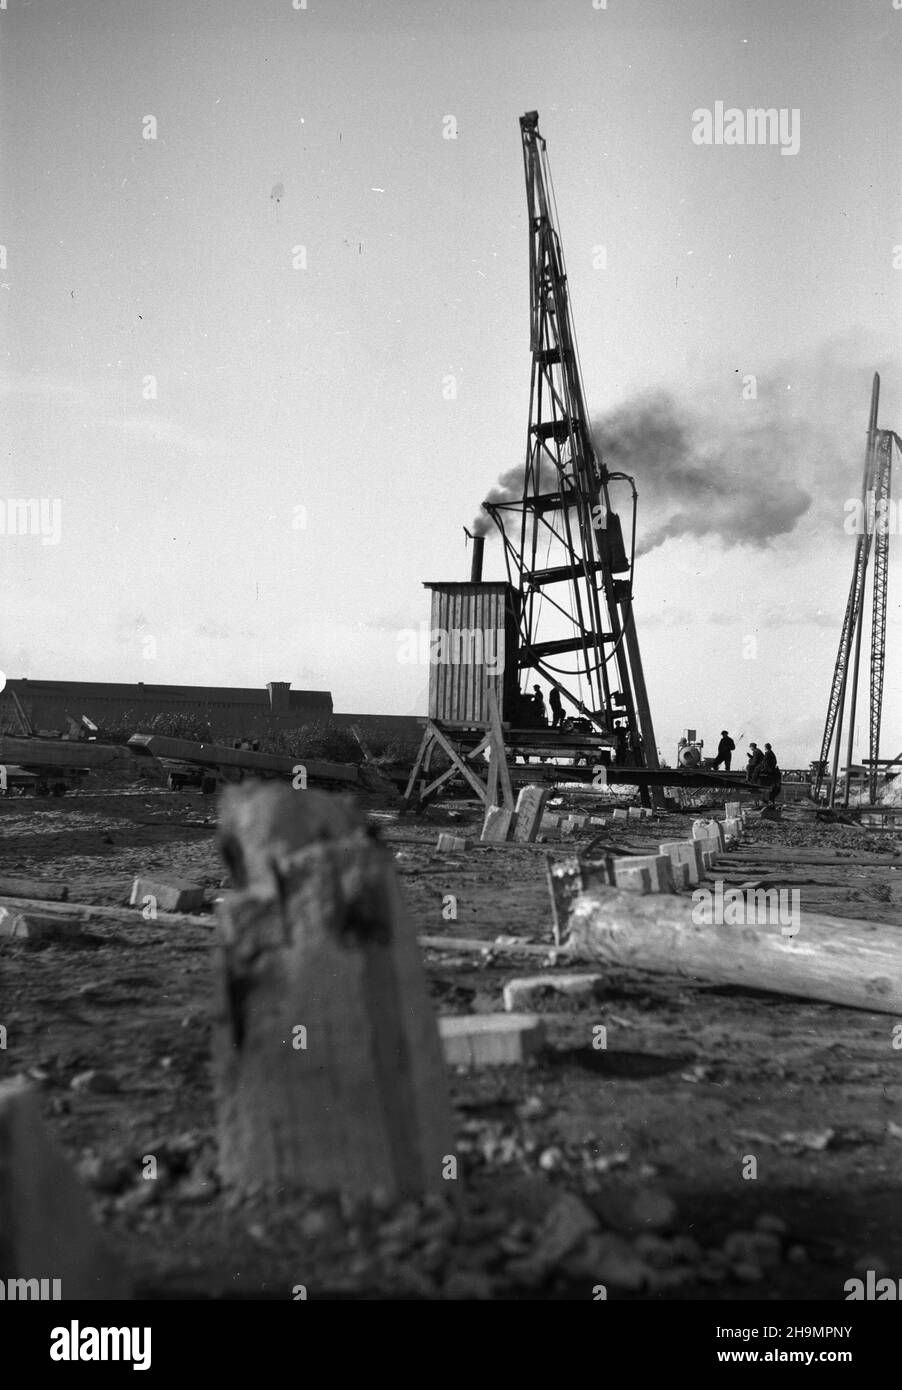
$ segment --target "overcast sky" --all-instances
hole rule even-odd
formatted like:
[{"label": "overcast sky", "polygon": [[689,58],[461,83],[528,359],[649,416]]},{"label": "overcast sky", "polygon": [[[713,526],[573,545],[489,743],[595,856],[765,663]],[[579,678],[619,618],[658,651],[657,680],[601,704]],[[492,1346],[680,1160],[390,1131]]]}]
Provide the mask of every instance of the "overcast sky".
[{"label": "overcast sky", "polygon": [[[529,377],[527,234],[518,116],[537,108],[551,161],[589,408],[604,430],[651,391],[686,418],[700,473],[674,489],[667,460],[629,459],[640,487],[640,537],[676,530],[637,564],[636,615],[659,746],[671,763],[684,726],[715,742],[720,728],[773,743],[786,767],[816,757],[853,558],[844,504],[859,491],[871,374],[882,373],[881,424],[902,431],[900,197],[902,14],[889,0],[627,0],[379,0],[254,1],[10,0],[2,24],[4,453],[0,498],[59,499],[59,536],[0,535],[0,667],[11,677],[257,685],[273,678],[331,691],[339,711],[424,713],[427,669],[398,662],[400,631],[429,620],[424,580],[467,578],[462,529],[495,480],[524,455]],[[717,103],[798,111],[799,149],[694,143],[693,112]],[[902,582],[893,538],[883,755],[902,748]],[[502,577],[498,543],[487,549],[486,577]],[[743,380],[755,376],[757,399],[743,399]]]}]

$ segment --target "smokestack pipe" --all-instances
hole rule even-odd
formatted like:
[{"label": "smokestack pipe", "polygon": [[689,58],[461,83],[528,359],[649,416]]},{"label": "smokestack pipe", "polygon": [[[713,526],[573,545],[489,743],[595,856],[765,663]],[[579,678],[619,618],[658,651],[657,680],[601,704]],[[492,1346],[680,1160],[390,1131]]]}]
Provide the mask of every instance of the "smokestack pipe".
[{"label": "smokestack pipe", "polygon": [[483,560],[485,538],[481,536],[473,536],[473,550],[471,568],[470,582],[475,583],[482,582]]}]

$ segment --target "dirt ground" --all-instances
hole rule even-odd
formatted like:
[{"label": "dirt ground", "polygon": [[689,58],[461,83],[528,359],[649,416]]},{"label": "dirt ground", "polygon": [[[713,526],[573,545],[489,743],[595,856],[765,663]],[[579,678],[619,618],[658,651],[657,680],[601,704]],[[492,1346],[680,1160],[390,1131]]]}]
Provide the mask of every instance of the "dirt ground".
[{"label": "dirt ground", "polygon": [[[576,1002],[553,993],[537,1002],[547,1026],[547,1050],[529,1065],[450,1075],[463,1194],[459,1201],[350,1206],[329,1200],[235,1203],[217,1180],[210,1050],[217,964],[215,915],[206,924],[174,927],[127,914],[116,920],[95,919],[70,942],[0,941],[0,1020],[8,1030],[0,1077],[24,1073],[38,1086],[47,1127],[81,1173],[96,1214],[143,1298],[293,1298],[302,1285],[307,1297],[592,1299],[603,1284],[609,1299],[844,1299],[844,1282],[867,1269],[902,1277],[899,1164],[902,1157],[902,1055],[891,1016],[631,971],[607,973],[594,993]],[[366,805],[395,859],[416,931],[446,938],[483,938],[486,953],[426,950],[428,980],[437,1013],[497,1012],[506,980],[544,970],[543,958],[494,954],[488,948],[499,935],[552,945],[544,856],[572,853],[573,843],[477,846],[456,856],[435,852],[438,831],[479,833],[475,803],[446,802],[417,819],[400,819],[374,796]],[[132,787],[50,799],[0,798],[0,876],[67,882],[73,903],[126,904],[135,872],[165,872],[205,885],[211,903],[226,875],[215,844],[215,804],[197,794]],[[801,890],[801,908],[902,926],[902,847],[892,834],[813,823],[811,818],[758,824],[722,866],[740,882],[753,862]],[[636,848],[685,835],[693,817],[673,814],[623,827],[622,843]],[[568,1222],[597,1223],[583,1243],[557,1238]],[[161,1163],[157,1182],[142,1180],[143,1155]],[[607,1048],[593,1048],[593,1027],[607,1028]],[[447,894],[457,898],[457,920],[442,916]]]}]

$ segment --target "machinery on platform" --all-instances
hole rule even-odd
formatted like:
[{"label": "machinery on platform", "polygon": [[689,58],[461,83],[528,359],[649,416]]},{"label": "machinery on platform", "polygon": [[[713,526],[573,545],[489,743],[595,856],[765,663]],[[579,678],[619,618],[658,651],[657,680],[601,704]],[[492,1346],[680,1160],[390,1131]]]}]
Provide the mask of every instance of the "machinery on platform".
[{"label": "machinery on platform", "polygon": [[[526,113],[520,120],[529,223],[531,385],[525,468],[521,497],[483,503],[501,536],[518,622],[517,668],[528,684],[534,673],[559,690],[563,702],[596,731],[612,739],[617,761],[638,768],[658,766],[657,749],[645,685],[632,605],[636,518],[636,487],[628,475],[608,472],[596,450],[589,425],[545,141],[539,132],[537,112]],[[631,513],[629,553],[625,545],[620,517],[612,506],[611,489],[615,483],[625,488]]]},{"label": "machinery on platform", "polygon": [[[529,112],[519,120],[527,193],[529,244],[531,381],[525,464],[520,492],[505,490],[482,505],[501,537],[508,581],[482,581],[484,534],[472,534],[472,564],[468,581],[428,582],[432,602],[428,716],[420,749],[407,785],[405,801],[421,806],[454,779],[461,778],[487,806],[513,807],[512,781],[560,778],[560,763],[569,764],[573,777],[603,786],[608,780],[639,786],[643,804],[662,801],[663,787],[675,781],[674,771],[660,767],[633,614],[637,490],[632,477],[607,470],[592,438],[570,309],[568,287],[544,138],[539,133],[537,112]],[[562,714],[551,728],[537,677],[559,692]],[[687,786],[722,782],[694,765],[680,768],[676,779]],[[611,495],[616,486],[629,510],[628,543]],[[440,770],[430,771],[435,754]]]},{"label": "machinery on platform", "polygon": [[677,766],[685,768],[694,768],[702,766],[703,754],[704,741],[697,738],[697,731],[693,729],[686,729],[678,742],[677,749]]}]

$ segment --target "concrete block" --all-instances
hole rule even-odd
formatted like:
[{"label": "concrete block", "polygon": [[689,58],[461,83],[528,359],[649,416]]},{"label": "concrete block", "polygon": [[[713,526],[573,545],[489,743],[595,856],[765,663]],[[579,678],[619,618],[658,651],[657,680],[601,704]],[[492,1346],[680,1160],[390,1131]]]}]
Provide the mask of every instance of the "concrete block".
[{"label": "concrete block", "polygon": [[667,842],[660,845],[661,854],[668,854],[673,864],[684,863],[687,867],[689,878],[689,886],[695,886],[704,875],[701,843],[697,841],[685,841]]},{"label": "concrete block", "polygon": [[541,827],[542,831],[557,829],[561,825],[562,817],[558,814],[546,814],[542,818]]},{"label": "concrete block", "polygon": [[603,826],[607,824],[607,818],[600,816],[589,816],[589,823],[592,825],[596,825]]},{"label": "concrete block", "polygon": [[689,888],[691,885],[691,872],[689,863],[682,861],[675,861],[671,858],[671,870],[673,877],[675,889],[680,890]]},{"label": "concrete block", "polygon": [[703,863],[706,873],[710,873],[714,868],[717,856],[715,851],[703,850]]},{"label": "concrete block", "polygon": [[131,905],[139,907],[145,906],[145,898],[152,897],[155,901],[155,906],[159,911],[191,912],[204,906],[205,896],[205,888],[193,884],[185,880],[156,878],[139,876],[133,882],[130,898]]},{"label": "concrete block", "polygon": [[672,892],[674,888],[674,881],[671,858],[668,854],[662,853],[657,855],[635,856],[629,859],[615,860],[615,876],[617,866],[625,864],[637,868],[646,869],[650,877],[650,887],[652,892]]},{"label": "concrete block", "polygon": [[509,1013],[533,1007],[549,990],[572,998],[591,998],[604,979],[600,974],[550,974],[517,978],[506,982],[503,991],[504,1010]]},{"label": "concrete block", "polygon": [[700,840],[714,840],[719,848],[723,848],[724,837],[721,824],[716,819],[700,820],[693,821],[692,832],[693,839]]},{"label": "concrete block", "polygon": [[628,820],[628,812],[627,808],[615,808],[613,811],[613,820],[618,821],[624,821]]},{"label": "concrete block", "polygon": [[742,830],[742,819],[739,817],[725,819],[723,824],[725,848],[735,846],[740,843]]},{"label": "concrete block", "polygon": [[436,845],[436,851],[444,853],[448,853],[463,852],[469,850],[472,846],[472,840],[447,833],[440,833]]},{"label": "concrete block", "polygon": [[741,811],[742,807],[739,801],[725,802],[725,817],[729,819],[741,817]]},{"label": "concrete block", "polygon": [[545,1042],[545,1030],[542,1021],[535,1015],[510,1013],[439,1017],[438,1024],[446,1063],[451,1066],[478,1067],[523,1063],[540,1051]]},{"label": "concrete block", "polygon": [[627,817],[631,820],[641,820],[643,817],[643,808],[631,806],[627,808]]},{"label": "concrete block", "polygon": [[65,940],[79,937],[83,931],[83,923],[80,919],[70,918],[55,914],[40,914],[30,911],[23,911],[8,907],[0,907],[0,938],[12,938],[39,941]]},{"label": "concrete block", "polygon": [[614,861],[614,868],[615,884],[618,888],[643,894],[649,894],[652,890],[652,879],[650,870],[646,867],[636,866],[632,859],[619,859]]},{"label": "concrete block", "polygon": [[516,813],[508,808],[494,806],[487,809],[480,840],[490,842],[505,842],[510,838],[515,822]]},{"label": "concrete block", "polygon": [[550,794],[551,788],[543,785],[527,785],[520,790],[516,805],[516,822],[512,832],[512,837],[516,842],[527,843],[534,842],[539,831],[546,803]]},{"label": "concrete block", "polygon": [[41,1121],[40,1106],[35,1090],[21,1078],[0,1082],[0,1279],[44,1278],[60,1280],[59,1296],[64,1300],[121,1300],[131,1297],[127,1282],[90,1216],[91,1200],[63,1155],[51,1142]]}]

